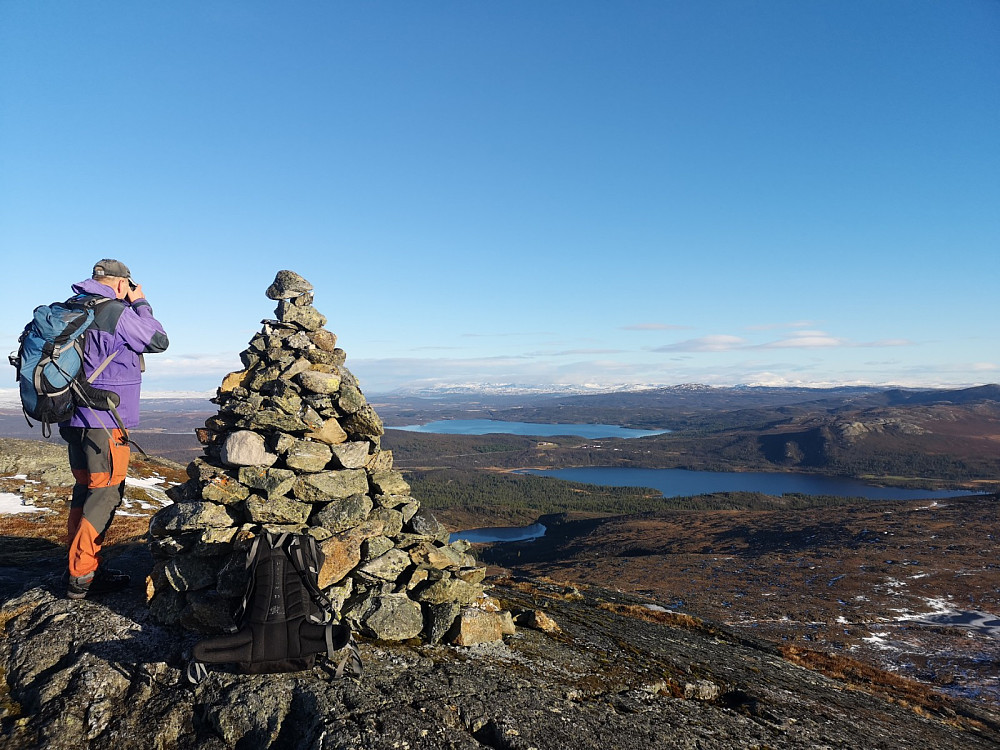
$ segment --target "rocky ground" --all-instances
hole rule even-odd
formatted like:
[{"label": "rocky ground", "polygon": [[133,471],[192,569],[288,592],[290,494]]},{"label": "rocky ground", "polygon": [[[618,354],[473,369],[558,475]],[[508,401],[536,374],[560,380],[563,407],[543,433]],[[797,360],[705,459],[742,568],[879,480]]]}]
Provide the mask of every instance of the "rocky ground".
[{"label": "rocky ground", "polygon": [[[844,660],[824,667],[839,680],[796,664],[810,662],[807,650],[785,650],[735,633],[731,629],[664,612],[641,598],[597,588],[578,589],[551,582],[497,579],[492,592],[512,609],[543,613],[558,629],[524,628],[501,644],[469,648],[361,641],[366,673],[358,682],[330,682],[322,669],[288,675],[245,676],[217,669],[197,689],[186,685],[181,674],[193,636],[151,622],[139,585],[101,601],[70,601],[60,596],[59,558],[43,557],[30,567],[8,568],[0,584],[2,694],[0,748],[82,748],[424,748],[622,748],[988,748],[1000,745],[1000,716],[981,704],[940,696],[916,684]],[[114,562],[138,578],[152,564],[143,546],[122,545]]]},{"label": "rocky ground", "polygon": [[[153,622],[145,605],[144,579],[153,566],[144,541],[149,516],[163,504],[163,487],[184,480],[183,468],[167,461],[137,461],[107,552],[135,580],[128,590],[103,600],[69,602],[61,596],[66,478],[59,474],[62,448],[29,449],[30,461],[1,467],[0,492],[21,497],[34,511],[0,517],[0,748],[258,748],[766,748],[1000,747],[1000,714],[989,690],[971,691],[970,667],[983,684],[997,657],[995,637],[976,630],[900,621],[950,592],[951,604],[989,611],[998,592],[990,554],[997,502],[927,503],[822,512],[681,514],[554,525],[544,545],[511,546],[488,582],[501,604],[536,621],[500,644],[467,648],[360,640],[366,675],[360,682],[330,683],[324,671],[253,677],[219,669],[195,689],[181,679],[187,651],[198,636]],[[12,456],[23,446],[3,442],[0,456]]]}]

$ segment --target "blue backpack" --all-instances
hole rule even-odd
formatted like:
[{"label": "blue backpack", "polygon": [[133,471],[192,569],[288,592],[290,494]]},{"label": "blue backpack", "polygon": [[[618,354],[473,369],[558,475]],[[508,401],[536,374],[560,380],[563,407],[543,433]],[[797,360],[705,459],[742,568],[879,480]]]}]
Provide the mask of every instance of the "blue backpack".
[{"label": "blue backpack", "polygon": [[113,352],[89,378],[85,377],[83,369],[85,334],[94,321],[96,307],[110,299],[99,296],[79,294],[64,302],[39,306],[19,338],[19,350],[9,356],[10,363],[16,368],[24,416],[41,421],[43,436],[51,435],[51,424],[69,420],[79,406],[112,411],[120,425],[116,409],[120,398],[113,392],[95,388],[90,384],[118,352]]}]

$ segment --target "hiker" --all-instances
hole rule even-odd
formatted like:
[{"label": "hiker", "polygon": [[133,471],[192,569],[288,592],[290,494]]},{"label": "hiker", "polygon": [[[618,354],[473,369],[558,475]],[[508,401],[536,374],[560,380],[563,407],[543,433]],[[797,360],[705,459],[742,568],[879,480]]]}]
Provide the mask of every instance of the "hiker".
[{"label": "hiker", "polygon": [[132,282],[129,269],[118,260],[104,259],[93,266],[92,277],[71,286],[75,294],[95,295],[112,300],[96,307],[94,322],[86,333],[83,368],[88,377],[103,366],[92,384],[97,388],[113,392],[121,400],[116,411],[106,411],[78,405],[71,419],[59,423],[60,436],[68,443],[69,462],[75,481],[68,521],[68,557],[67,597],[74,599],[121,590],[131,581],[127,574],[101,566],[98,555],[117,508],[123,500],[130,453],[127,430],[139,425],[139,401],[143,354],[161,352],[168,347],[168,339],[161,324],[156,320],[140,286]]}]

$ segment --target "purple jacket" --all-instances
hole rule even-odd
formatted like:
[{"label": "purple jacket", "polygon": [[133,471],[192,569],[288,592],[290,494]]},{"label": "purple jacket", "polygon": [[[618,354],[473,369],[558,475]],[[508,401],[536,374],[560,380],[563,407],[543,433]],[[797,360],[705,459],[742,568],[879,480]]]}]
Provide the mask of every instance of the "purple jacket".
[{"label": "purple jacket", "polygon": [[[84,353],[84,371],[88,378],[112,352],[118,352],[93,383],[94,387],[115,392],[121,397],[118,412],[125,427],[131,428],[139,425],[139,400],[141,381],[139,354],[165,351],[169,342],[162,326],[153,316],[152,308],[144,298],[132,304],[116,299],[114,290],[96,280],[88,279],[72,286],[73,292],[102,296],[113,300],[95,307],[95,322],[87,332]],[[80,407],[67,424],[74,427],[108,428],[113,429],[116,425],[111,412]]]}]

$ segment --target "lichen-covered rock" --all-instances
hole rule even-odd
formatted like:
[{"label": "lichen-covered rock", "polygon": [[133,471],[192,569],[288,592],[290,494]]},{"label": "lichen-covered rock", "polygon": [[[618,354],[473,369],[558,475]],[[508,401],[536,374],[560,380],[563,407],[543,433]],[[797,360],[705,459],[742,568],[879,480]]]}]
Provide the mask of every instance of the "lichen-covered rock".
[{"label": "lichen-covered rock", "polygon": [[330,446],[324,443],[310,440],[297,440],[293,445],[289,447],[285,456],[286,465],[291,469],[310,473],[322,471],[327,465],[333,455]]},{"label": "lichen-covered rock", "polygon": [[377,494],[406,496],[410,494],[411,489],[409,484],[398,471],[390,470],[373,473],[371,477],[371,482],[373,490]]},{"label": "lichen-covered rock", "polygon": [[451,534],[446,527],[438,521],[431,511],[424,508],[421,508],[412,515],[407,525],[409,529],[415,533],[426,535],[443,542],[447,542]]},{"label": "lichen-covered rock", "polygon": [[327,322],[327,318],[310,305],[297,305],[292,302],[281,300],[278,305],[276,315],[281,322],[295,324],[307,331],[315,331],[321,329]]},{"label": "lichen-covered rock", "polygon": [[186,469],[186,473],[191,480],[200,481],[206,481],[218,476],[233,477],[232,471],[220,465],[213,463],[204,457],[198,457],[189,463]]},{"label": "lichen-covered rock", "polygon": [[352,384],[342,384],[337,402],[340,409],[346,414],[354,414],[360,411],[367,403],[365,398],[358,387]]},{"label": "lichen-covered rock", "polygon": [[547,614],[540,610],[530,610],[519,615],[514,619],[517,624],[551,634],[561,632],[561,630],[557,623]]},{"label": "lichen-covered rock", "polygon": [[429,604],[440,604],[448,602],[455,602],[466,605],[470,605],[483,595],[483,590],[481,586],[473,584],[454,578],[447,578],[432,583],[417,593],[418,600]]},{"label": "lichen-covered rock", "polygon": [[410,566],[411,561],[408,555],[401,550],[391,548],[383,553],[360,566],[357,572],[382,580],[393,582]]},{"label": "lichen-covered rock", "polygon": [[[530,630],[507,644],[428,649],[391,641],[415,637],[416,613],[403,595],[381,604],[390,594],[374,590],[363,632],[381,641],[360,640],[365,678],[331,684],[322,669],[290,674],[244,675],[227,666],[210,669],[210,677],[194,690],[184,680],[185,653],[195,638],[176,627],[157,624],[159,613],[178,622],[177,592],[157,593],[147,611],[135,587],[100,601],[70,601],[52,594],[45,579],[59,577],[58,567],[22,569],[17,594],[0,596],[0,618],[7,624],[0,645],[2,747],[55,750],[157,748],[212,750],[237,747],[468,749],[483,747],[647,750],[651,748],[696,747],[711,750],[764,746],[804,750],[818,747],[939,748],[987,750],[1000,746],[1000,715],[990,702],[897,688],[893,682],[828,677],[780,658],[778,648],[714,624],[709,632],[626,617],[598,606],[609,599],[642,608],[649,601],[621,592],[594,590],[583,602],[551,598],[552,615],[565,624],[566,638],[550,638]],[[207,592],[195,595],[184,617],[193,628],[205,627],[197,618],[213,615],[223,603]],[[525,609],[546,585],[538,581],[535,595],[500,584],[503,598]],[[133,551],[114,561],[137,578],[149,559]]]},{"label": "lichen-covered rock", "polygon": [[240,425],[254,430],[267,431],[276,430],[291,433],[303,433],[314,428],[298,416],[289,414],[276,409],[263,409],[254,413],[254,415],[240,421]]},{"label": "lichen-covered rock", "polygon": [[362,558],[361,549],[363,542],[372,537],[380,535],[382,531],[382,523],[368,521],[347,531],[334,535],[320,543],[320,549],[324,555],[324,561],[318,575],[318,584],[321,589],[338,583],[360,563]]},{"label": "lichen-covered rock", "polygon": [[372,499],[366,495],[358,493],[348,497],[328,503],[322,507],[313,517],[313,522],[319,526],[334,532],[344,531],[358,525],[367,518],[373,507]]},{"label": "lichen-covered rock", "polygon": [[323,329],[309,332],[308,335],[311,342],[320,350],[331,353],[336,350],[337,336],[330,332]]},{"label": "lichen-covered rock", "polygon": [[332,455],[337,464],[342,468],[349,469],[357,469],[364,468],[368,460],[369,454],[370,443],[366,441],[358,441],[356,442],[347,442],[331,446]]},{"label": "lichen-covered rock", "polygon": [[302,475],[295,479],[292,487],[292,491],[295,497],[306,502],[318,503],[347,498],[356,494],[365,494],[368,490],[367,474],[362,470],[338,470]]},{"label": "lichen-covered rock", "polygon": [[191,553],[196,556],[211,557],[231,553],[233,546],[233,541],[238,531],[234,526],[226,528],[213,528],[205,529],[191,547]]},{"label": "lichen-covered rock", "polygon": [[474,607],[464,607],[461,611],[451,630],[446,637],[448,641],[458,646],[470,646],[482,643],[489,643],[502,640],[503,630],[502,622],[499,614],[482,610]]},{"label": "lichen-covered rock", "polygon": [[207,527],[228,527],[234,525],[234,519],[224,506],[209,502],[190,502],[188,503],[176,503],[166,507],[156,513],[150,523],[150,534],[155,537],[166,536],[176,532],[195,531],[200,531]]},{"label": "lichen-covered rock", "polygon": [[339,423],[332,419],[326,421],[317,429],[313,429],[305,434],[307,438],[330,445],[335,445],[343,443],[348,440],[348,436],[346,432]]},{"label": "lichen-covered rock", "polygon": [[408,552],[415,565],[423,565],[440,569],[457,569],[463,567],[466,562],[464,554],[449,546],[441,546],[430,543],[423,543],[410,548]]},{"label": "lichen-covered rock", "polygon": [[401,512],[393,509],[385,508],[375,508],[369,515],[369,519],[374,520],[380,520],[383,524],[384,534],[389,537],[395,537],[402,532],[403,521]]},{"label": "lichen-covered rock", "polygon": [[425,633],[427,642],[433,645],[441,642],[451,630],[462,609],[461,605],[453,602],[447,602],[442,604],[430,605],[425,605],[424,609],[425,615]]},{"label": "lichen-covered rock", "polygon": [[245,503],[246,510],[249,517],[253,522],[265,524],[275,523],[280,524],[304,524],[308,518],[312,506],[286,498],[276,497],[267,499],[257,496],[251,496]]},{"label": "lichen-covered rock", "polygon": [[232,391],[237,388],[244,388],[249,381],[252,375],[249,368],[244,370],[230,373],[224,377],[222,383],[219,388],[219,393],[226,393]]},{"label": "lichen-covered rock", "polygon": [[453,573],[454,577],[458,578],[470,584],[481,584],[485,579],[487,571],[485,567],[463,567]]},{"label": "lichen-covered rock", "polygon": [[388,450],[381,450],[370,455],[368,461],[365,465],[366,470],[371,474],[388,471],[393,467],[393,458],[392,451]]},{"label": "lichen-covered rock", "polygon": [[234,478],[220,474],[210,479],[203,484],[199,494],[203,499],[226,505],[234,505],[246,499],[250,493],[250,489],[241,484]]},{"label": "lichen-covered rock", "polygon": [[387,537],[382,535],[368,538],[362,546],[362,562],[366,563],[382,555],[390,550],[394,549],[393,541]]},{"label": "lichen-covered rock", "polygon": [[384,429],[382,421],[375,412],[369,403],[357,412],[346,417],[344,421],[344,427],[348,433],[358,435],[364,437],[377,437],[384,434]]},{"label": "lichen-covered rock", "polygon": [[296,481],[296,476],[293,471],[286,469],[279,469],[255,467],[241,467],[239,471],[239,479],[240,483],[250,488],[263,491],[269,499],[283,496],[291,491]]},{"label": "lichen-covered rock", "polygon": [[281,369],[279,377],[283,380],[288,381],[310,370],[312,364],[307,357],[296,358],[289,362]]},{"label": "lichen-covered rock", "polygon": [[378,639],[394,641],[405,640],[419,636],[424,626],[420,605],[402,594],[387,594],[376,597],[367,614],[361,622],[363,631]]},{"label": "lichen-covered rock", "polygon": [[297,379],[299,383],[304,389],[313,393],[326,395],[327,394],[336,393],[339,389],[341,381],[339,373],[335,372],[322,372],[314,370],[306,370],[298,374]]},{"label": "lichen-covered rock", "polygon": [[377,494],[374,499],[377,506],[386,508],[399,509],[414,499],[404,495],[391,495]]}]

